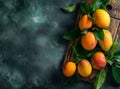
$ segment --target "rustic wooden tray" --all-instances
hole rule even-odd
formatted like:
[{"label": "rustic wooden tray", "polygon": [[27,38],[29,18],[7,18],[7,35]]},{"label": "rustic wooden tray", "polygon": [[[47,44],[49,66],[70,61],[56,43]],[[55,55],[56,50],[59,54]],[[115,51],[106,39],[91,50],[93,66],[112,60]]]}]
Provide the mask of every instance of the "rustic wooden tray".
[{"label": "rustic wooden tray", "polygon": [[[112,35],[113,39],[113,41],[117,41],[118,37],[118,34],[120,30],[120,5],[117,0],[110,0],[110,1],[106,6],[106,8],[109,14],[110,14],[111,20],[110,26],[108,27]],[[68,47],[66,51],[66,55],[65,56],[63,66],[66,62],[70,61],[74,61],[75,60],[75,56],[73,51],[72,46],[78,43],[79,41],[80,43],[79,38],[75,40],[70,42],[68,45]],[[92,75],[86,78],[83,78],[84,81],[93,82],[94,80],[95,74],[96,76],[96,71],[92,71],[94,72],[91,74]],[[78,22],[80,18],[82,15],[81,11],[80,10],[79,8],[78,16],[76,22],[76,24],[75,28],[78,28]],[[86,2],[90,5],[94,0],[89,0]]]}]

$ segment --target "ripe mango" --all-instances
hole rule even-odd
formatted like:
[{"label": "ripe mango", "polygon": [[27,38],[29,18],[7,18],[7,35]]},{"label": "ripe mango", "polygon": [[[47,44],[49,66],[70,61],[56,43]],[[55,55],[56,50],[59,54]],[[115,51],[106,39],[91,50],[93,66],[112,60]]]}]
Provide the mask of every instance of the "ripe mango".
[{"label": "ripe mango", "polygon": [[92,21],[88,16],[89,15],[84,15],[80,18],[79,23],[79,27],[81,31],[83,31],[87,29],[92,27],[93,22]]},{"label": "ripe mango", "polygon": [[88,60],[84,59],[82,59],[78,64],[78,73],[83,77],[88,77],[92,72],[92,66]]},{"label": "ripe mango", "polygon": [[101,28],[107,28],[110,24],[110,16],[107,11],[106,11],[102,9],[97,9],[93,14],[94,22],[96,25],[97,26]]},{"label": "ripe mango", "polygon": [[87,32],[86,34],[81,37],[81,44],[84,49],[88,50],[92,50],[96,47],[97,41],[93,33],[94,32]]},{"label": "ripe mango", "polygon": [[66,63],[63,67],[63,72],[64,76],[69,77],[73,76],[76,70],[76,64],[74,62],[70,62],[70,61]]},{"label": "ripe mango", "polygon": [[99,42],[98,40],[99,44],[104,51],[109,51],[113,43],[112,38],[112,37],[111,33],[107,30],[103,30],[104,34],[104,40],[103,41],[99,40]]},{"label": "ripe mango", "polygon": [[106,60],[105,55],[101,52],[96,52],[93,56],[91,60],[91,63],[94,69],[99,70],[100,70],[106,66]]}]

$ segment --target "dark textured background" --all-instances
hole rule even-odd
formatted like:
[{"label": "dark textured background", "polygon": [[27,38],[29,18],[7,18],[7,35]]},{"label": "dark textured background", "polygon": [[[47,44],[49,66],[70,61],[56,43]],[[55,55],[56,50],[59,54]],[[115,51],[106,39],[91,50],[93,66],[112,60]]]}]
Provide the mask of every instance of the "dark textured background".
[{"label": "dark textured background", "polygon": [[[64,86],[64,82],[65,78],[62,74],[61,69],[63,61],[63,59],[68,42],[63,39],[62,37],[64,33],[72,29],[74,26],[77,14],[77,9],[75,12],[71,13],[65,13],[60,10],[61,7],[67,6],[73,3],[83,1],[81,0],[0,0],[0,89],[84,89],[93,89],[93,85],[88,83],[82,82],[81,82],[77,84],[66,86]],[[114,82],[113,78],[109,75],[105,84],[104,84],[102,89],[120,89]]]}]

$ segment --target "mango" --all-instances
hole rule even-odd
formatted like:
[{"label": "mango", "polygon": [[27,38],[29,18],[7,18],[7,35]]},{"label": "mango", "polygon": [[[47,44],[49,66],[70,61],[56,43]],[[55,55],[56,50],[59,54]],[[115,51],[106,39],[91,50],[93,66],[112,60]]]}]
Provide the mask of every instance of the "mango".
[{"label": "mango", "polygon": [[84,49],[88,50],[92,50],[96,47],[97,41],[93,33],[94,32],[89,32],[91,31],[87,32],[86,34],[81,37],[81,44]]},{"label": "mango", "polygon": [[113,43],[112,38],[112,37],[111,33],[107,30],[103,30],[104,34],[104,40],[103,41],[99,40],[99,42],[98,40],[99,44],[104,51],[109,51]]},{"label": "mango", "polygon": [[88,16],[89,15],[84,15],[80,18],[79,23],[79,28],[82,32],[83,31],[87,29],[92,27],[93,22],[92,21]]},{"label": "mango", "polygon": [[94,23],[95,25],[101,28],[107,28],[110,24],[110,16],[107,11],[106,11],[102,9],[98,9],[93,13]]},{"label": "mango", "polygon": [[103,52],[98,52],[100,51],[96,52],[93,56],[91,60],[91,63],[94,69],[99,70],[100,70],[106,66],[106,60],[105,56]]},{"label": "mango", "polygon": [[78,73],[83,77],[89,77],[87,76],[91,75],[92,71],[92,66],[88,60],[84,59],[83,59],[78,63],[78,67],[77,70],[78,68]]},{"label": "mango", "polygon": [[66,63],[63,67],[63,72],[64,76],[69,77],[73,76],[75,74],[76,68],[76,64],[74,62],[70,62],[70,61]]}]

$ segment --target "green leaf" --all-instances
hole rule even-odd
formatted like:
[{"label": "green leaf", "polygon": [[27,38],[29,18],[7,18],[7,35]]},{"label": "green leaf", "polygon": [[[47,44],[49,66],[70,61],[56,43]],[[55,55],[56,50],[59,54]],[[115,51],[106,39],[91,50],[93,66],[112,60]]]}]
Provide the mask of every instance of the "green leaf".
[{"label": "green leaf", "polygon": [[85,50],[81,45],[74,45],[73,48],[73,50],[76,56],[76,63],[82,59],[86,58],[90,59],[88,58],[92,59],[91,58],[95,52],[100,51],[101,51],[101,48],[100,47],[96,47],[96,48],[90,51]]},{"label": "green leaf", "polygon": [[105,5],[111,0],[101,0],[102,4]]},{"label": "green leaf", "polygon": [[120,65],[120,59],[115,59],[114,62],[116,65]]},{"label": "green leaf", "polygon": [[100,89],[102,86],[104,82],[106,77],[106,73],[105,69],[103,69],[97,74],[96,79],[94,83],[94,85],[95,89]]},{"label": "green leaf", "polygon": [[114,66],[115,66],[119,68],[120,68],[120,51],[116,51],[113,55],[112,62],[113,60]]},{"label": "green leaf", "polygon": [[120,68],[120,65],[115,65],[115,67]]},{"label": "green leaf", "polygon": [[114,66],[112,68],[112,74],[115,81],[119,84],[120,84],[120,68],[118,68]]},{"label": "green leaf", "polygon": [[112,66],[113,62],[112,60],[108,60],[107,58],[107,63]]},{"label": "green leaf", "polygon": [[73,50],[76,56],[79,56],[79,49],[77,45],[74,45],[73,48]]},{"label": "green leaf", "polygon": [[77,5],[78,4],[73,3],[75,4],[73,4],[70,6],[62,8],[63,11],[68,12],[72,12],[76,9]]},{"label": "green leaf", "polygon": [[81,59],[82,61],[82,58],[76,57],[75,62],[77,65]]},{"label": "green leaf", "polygon": [[113,59],[111,60],[120,60],[120,55],[118,56],[113,56]]},{"label": "green leaf", "polygon": [[114,51],[113,58],[112,60],[120,60],[120,51],[116,51],[115,53]]},{"label": "green leaf", "polygon": [[73,30],[64,34],[64,39],[69,40],[74,40],[80,36],[81,34],[79,30]]},{"label": "green leaf", "polygon": [[82,11],[84,14],[88,14],[89,12],[89,8],[87,4],[86,3],[82,3],[80,7]]},{"label": "green leaf", "polygon": [[96,38],[97,39],[103,41],[104,39],[104,33],[102,29],[100,29],[95,31],[94,30],[94,34]]},{"label": "green leaf", "polygon": [[92,13],[98,9],[105,9],[106,4],[111,0],[95,0],[95,2],[91,5],[90,9]]},{"label": "green leaf", "polygon": [[118,52],[117,50],[114,54],[114,56],[120,56],[120,49]]},{"label": "green leaf", "polygon": [[90,13],[88,13],[88,17],[94,21],[94,19]]},{"label": "green leaf", "polygon": [[115,53],[113,52],[117,51],[119,45],[118,42],[114,42],[109,52],[111,53]]},{"label": "green leaf", "polygon": [[91,5],[90,10],[93,12],[101,7],[102,3],[101,0],[95,0],[95,2]]},{"label": "green leaf", "polygon": [[96,52],[101,51],[101,48],[97,47],[96,48],[88,52],[87,57],[89,57],[93,56]]},{"label": "green leaf", "polygon": [[87,33],[88,32],[90,31],[88,30],[84,30],[86,31],[82,31],[81,34],[83,34],[83,35]]},{"label": "green leaf", "polygon": [[73,47],[73,51],[74,51],[76,56],[79,58],[86,58],[86,57],[88,53],[87,51],[82,48],[77,46],[78,45],[74,45]]}]

